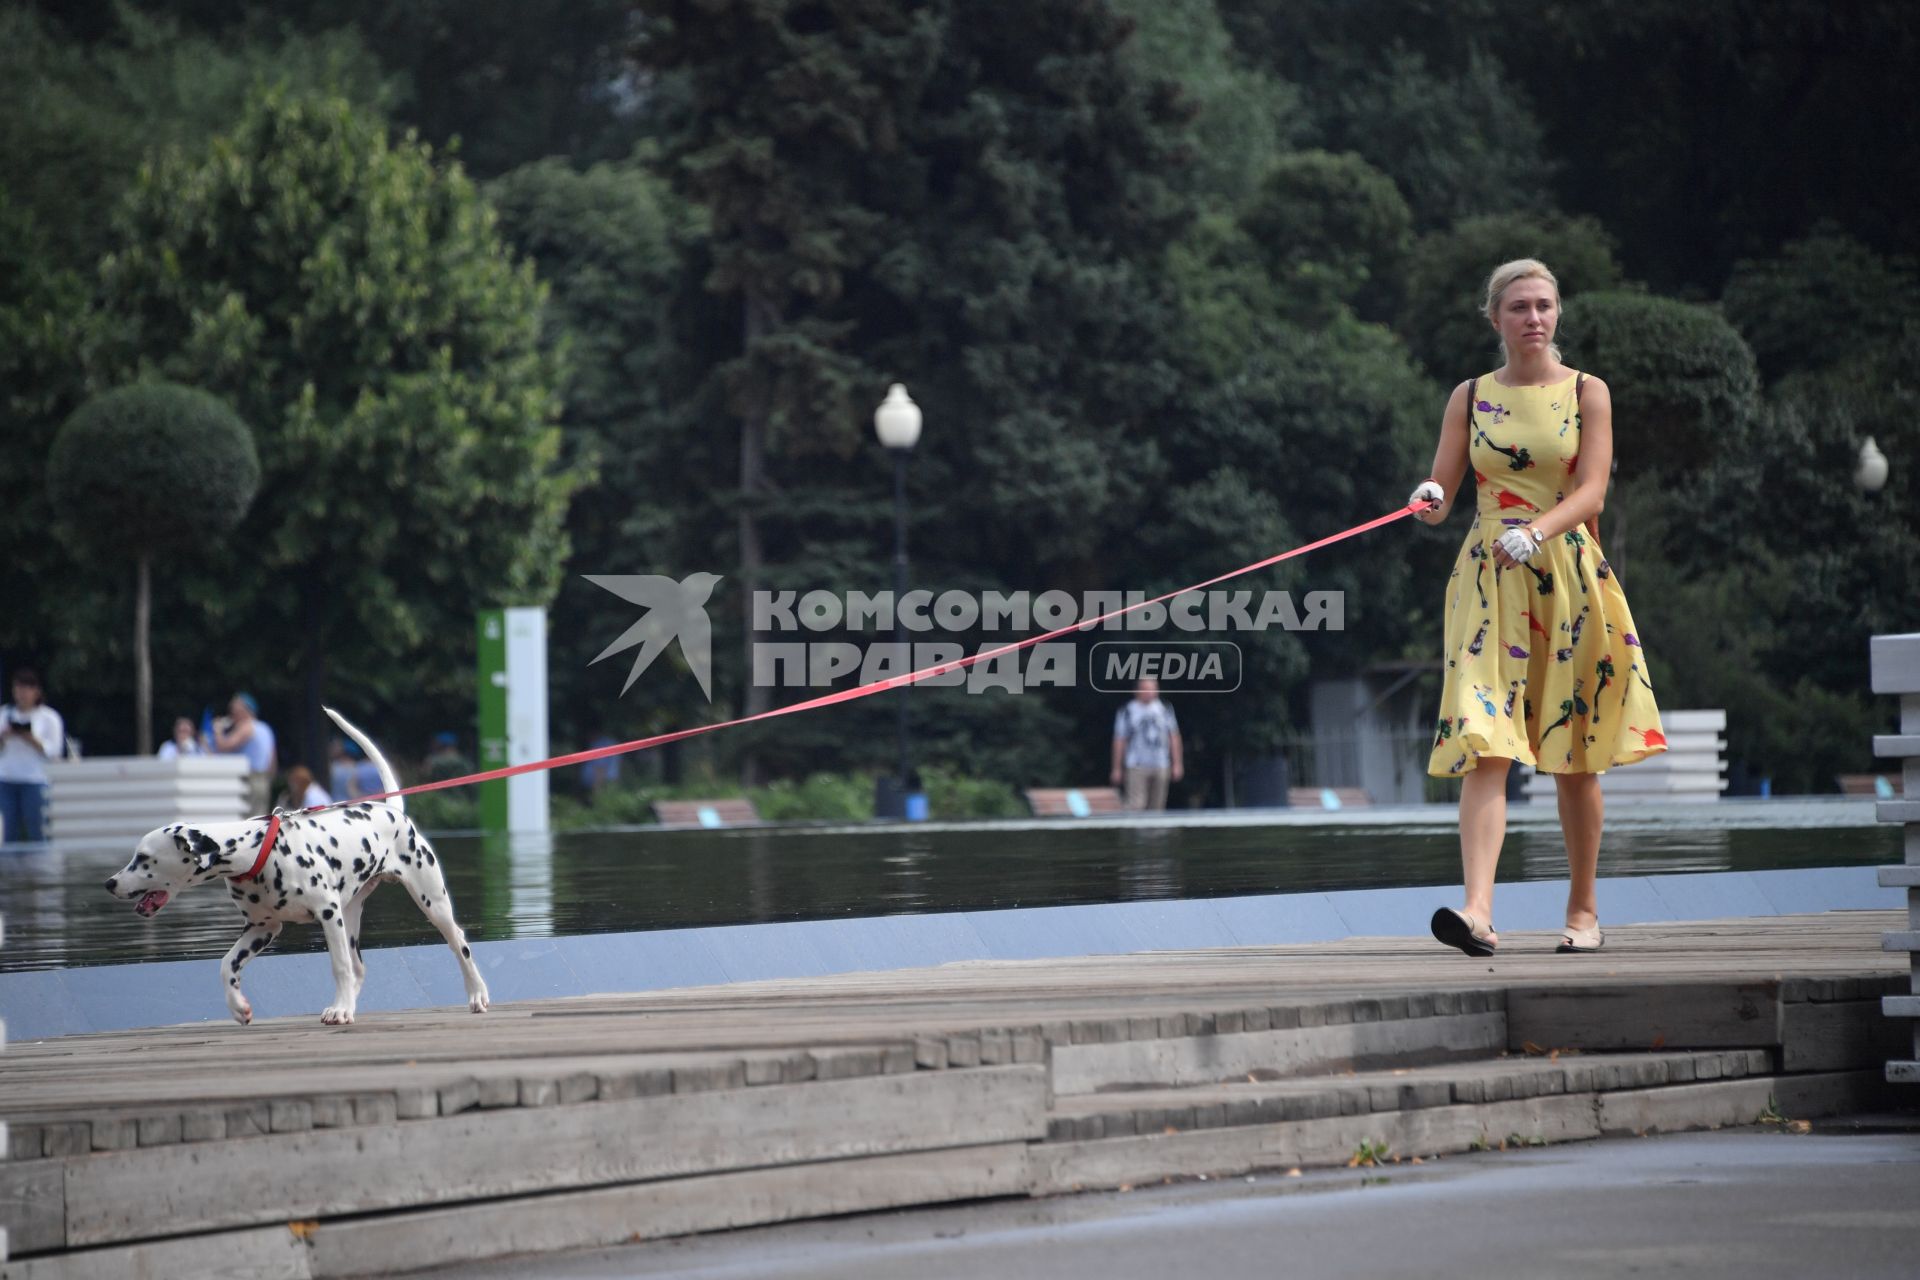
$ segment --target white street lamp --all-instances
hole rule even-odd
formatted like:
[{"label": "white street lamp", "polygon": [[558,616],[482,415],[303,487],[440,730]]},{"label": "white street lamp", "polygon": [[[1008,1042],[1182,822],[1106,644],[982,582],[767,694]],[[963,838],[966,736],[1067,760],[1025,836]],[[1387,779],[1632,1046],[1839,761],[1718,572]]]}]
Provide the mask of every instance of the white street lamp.
[{"label": "white street lamp", "polygon": [[[892,455],[894,463],[895,552],[894,561],[894,641],[897,651],[909,652],[900,616],[908,579],[906,480],[907,460],[921,433],[922,411],[909,396],[903,384],[895,383],[873,415],[878,438]],[[897,775],[889,795],[885,778],[876,783],[876,817],[910,817],[907,797],[913,789],[909,750],[907,696],[911,686],[902,685],[896,695]]]},{"label": "white street lamp", "polygon": [[1872,437],[1868,437],[1861,447],[1854,477],[1856,485],[1862,490],[1869,493],[1877,492],[1884,486],[1889,474],[1889,462]]},{"label": "white street lamp", "polygon": [[891,386],[886,398],[874,413],[874,423],[879,440],[886,448],[898,450],[911,450],[917,442],[922,428],[922,410],[909,396],[903,384],[896,383]]}]

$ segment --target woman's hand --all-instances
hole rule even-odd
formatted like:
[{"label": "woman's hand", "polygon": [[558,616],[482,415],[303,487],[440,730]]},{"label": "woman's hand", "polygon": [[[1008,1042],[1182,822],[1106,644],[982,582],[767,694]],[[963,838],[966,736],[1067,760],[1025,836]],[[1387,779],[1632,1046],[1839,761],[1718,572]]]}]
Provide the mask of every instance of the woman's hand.
[{"label": "woman's hand", "polygon": [[1519,564],[1528,563],[1538,550],[1538,546],[1528,532],[1523,528],[1517,526],[1506,529],[1494,542],[1493,552],[1496,563],[1500,568],[1512,568]]},{"label": "woman's hand", "polygon": [[[1433,523],[1438,519],[1444,508],[1445,497],[1444,490],[1436,480],[1428,479],[1420,483],[1410,495],[1406,504],[1410,507],[1415,507],[1417,517],[1426,522]],[[1422,505],[1430,501],[1441,505],[1428,509]]]}]

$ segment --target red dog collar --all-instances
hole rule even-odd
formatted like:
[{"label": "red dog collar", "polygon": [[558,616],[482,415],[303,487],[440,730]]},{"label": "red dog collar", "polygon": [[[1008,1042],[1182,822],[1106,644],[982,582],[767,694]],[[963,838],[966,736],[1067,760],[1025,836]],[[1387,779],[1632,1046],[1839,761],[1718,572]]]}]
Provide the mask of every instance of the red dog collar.
[{"label": "red dog collar", "polygon": [[255,862],[249,870],[232,878],[236,880],[248,880],[257,877],[266,864],[275,842],[280,827],[281,815],[277,810],[269,817],[268,825]]}]

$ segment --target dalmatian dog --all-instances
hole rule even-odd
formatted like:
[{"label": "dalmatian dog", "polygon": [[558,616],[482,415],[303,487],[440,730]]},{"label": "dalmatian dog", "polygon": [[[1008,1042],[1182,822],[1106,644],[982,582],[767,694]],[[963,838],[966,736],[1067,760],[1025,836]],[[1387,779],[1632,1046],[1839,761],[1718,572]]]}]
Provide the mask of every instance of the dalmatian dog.
[{"label": "dalmatian dog", "polygon": [[[384,881],[402,885],[454,951],[462,971],[469,1008],[477,1014],[489,1008],[489,993],[455,918],[437,855],[405,813],[403,796],[381,802],[365,802],[283,817],[271,850],[255,876],[251,875],[270,826],[267,817],[199,826],[172,824],[150,832],[140,840],[129,863],[104,883],[108,892],[123,900],[135,900],[138,915],[151,919],[179,892],[224,880],[231,899],[245,916],[248,925],[221,963],[226,1003],[236,1022],[250,1024],[253,1009],[240,988],[244,965],[271,946],[286,923],[318,923],[326,935],[336,990],[321,1019],[327,1025],[352,1024],[365,970],[358,942],[365,899]],[[328,707],[327,713],[376,766],[384,792],[401,787],[386,758],[355,726]]]}]

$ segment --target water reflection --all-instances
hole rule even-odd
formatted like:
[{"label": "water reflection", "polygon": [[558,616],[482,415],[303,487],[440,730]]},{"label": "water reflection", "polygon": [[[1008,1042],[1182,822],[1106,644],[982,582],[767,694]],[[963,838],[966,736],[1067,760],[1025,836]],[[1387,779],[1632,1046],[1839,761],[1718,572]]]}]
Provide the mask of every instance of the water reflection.
[{"label": "water reflection", "polygon": [[[1458,839],[1447,812],[1378,811],[1344,817],[1339,827],[1292,819],[1161,825],[1150,822],[868,826],[674,832],[642,829],[495,839],[448,835],[437,839],[458,916],[472,938],[487,939],[883,914],[1451,883],[1458,877]],[[218,955],[237,937],[241,920],[217,889],[189,892],[148,922],[105,893],[100,883],[124,862],[126,849],[119,847],[9,850],[0,854],[0,903],[7,934],[0,970]],[[1610,815],[1600,863],[1603,876],[1898,862],[1900,828],[1873,824],[1872,807],[1781,802],[1764,810],[1728,802],[1698,811]],[[1511,820],[1501,865],[1502,880],[1560,879],[1566,874],[1562,840],[1550,813]],[[437,942],[437,935],[402,893],[389,888],[371,897],[362,933],[370,946]],[[295,927],[283,934],[281,949],[318,950],[323,944],[318,930]]]}]

